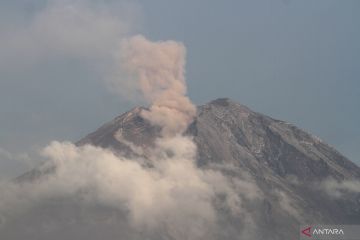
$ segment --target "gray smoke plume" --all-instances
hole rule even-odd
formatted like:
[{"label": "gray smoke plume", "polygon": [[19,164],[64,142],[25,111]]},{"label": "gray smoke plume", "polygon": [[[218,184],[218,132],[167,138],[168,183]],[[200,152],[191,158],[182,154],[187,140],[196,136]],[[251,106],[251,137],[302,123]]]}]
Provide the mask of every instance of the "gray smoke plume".
[{"label": "gray smoke plume", "polygon": [[[174,41],[163,41],[153,42],[140,35],[127,38],[128,28],[119,18],[111,16],[109,9],[100,10],[87,6],[84,1],[67,2],[55,1],[36,16],[25,31],[20,31],[6,41],[10,49],[19,50],[18,46],[28,46],[22,54],[41,59],[49,52],[79,56],[100,61],[99,72],[105,72],[103,77],[108,80],[114,89],[130,99],[143,99],[149,107],[141,112],[141,116],[152,124],[161,128],[161,135],[152,147],[140,146],[128,141],[119,134],[116,139],[124,143],[137,153],[145,153],[146,157],[128,157],[114,153],[109,150],[88,145],[79,147],[69,142],[52,142],[40,153],[45,163],[36,169],[41,173],[32,181],[0,183],[0,239],[32,239],[36,240],[55,239],[171,239],[182,240],[217,239],[222,216],[219,216],[219,209],[227,214],[239,216],[243,213],[242,204],[239,193],[257,192],[257,187],[249,182],[234,181],[222,175],[220,170],[200,169],[196,163],[197,150],[193,138],[182,135],[196,115],[196,108],[186,95],[185,66],[186,50],[184,44]],[[257,197],[247,193],[247,197]]]},{"label": "gray smoke plume", "polygon": [[[95,224],[98,233],[121,236],[125,239],[213,239],[218,225],[218,218],[215,204],[217,196],[222,196],[221,208],[234,213],[240,213],[241,202],[235,191],[236,187],[218,171],[201,169],[196,166],[196,146],[191,138],[182,135],[195,116],[195,107],[186,95],[186,84],[184,75],[185,53],[184,45],[174,41],[152,42],[140,35],[120,40],[119,52],[113,63],[124,72],[111,80],[124,87],[124,82],[128,81],[150,105],[149,109],[140,113],[142,117],[162,129],[162,136],[155,140],[155,146],[150,149],[142,149],[134,143],[129,143],[139,152],[148,152],[146,159],[130,158],[115,154],[109,150],[91,146],[78,147],[68,142],[53,142],[43,150],[42,156],[47,160],[42,169],[54,169],[33,181],[18,183],[0,183],[1,192],[0,203],[0,238],[27,239],[62,239],[66,236],[79,236],[78,239],[97,239],[96,234],[90,235],[95,230],[88,226]],[[150,162],[152,167],[144,166],[144,161]],[[78,209],[85,209],[86,214]],[[112,213],[105,215],[103,211]],[[68,229],[65,234],[62,229]]]},{"label": "gray smoke plume", "polygon": [[169,136],[184,132],[195,115],[196,109],[189,99],[186,95],[187,88],[184,75],[185,55],[185,47],[180,43],[173,41],[152,42],[141,36],[137,36],[124,40],[121,47],[121,59],[122,67],[132,79],[130,80],[136,82],[136,86],[147,102],[151,104],[150,109],[142,112],[142,116],[150,121],[151,123],[162,127],[164,135]]}]

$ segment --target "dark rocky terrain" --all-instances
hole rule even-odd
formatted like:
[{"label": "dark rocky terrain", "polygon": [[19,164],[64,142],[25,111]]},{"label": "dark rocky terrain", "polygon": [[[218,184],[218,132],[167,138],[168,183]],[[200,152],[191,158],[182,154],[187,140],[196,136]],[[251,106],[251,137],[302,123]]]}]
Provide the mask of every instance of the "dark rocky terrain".
[{"label": "dark rocky terrain", "polygon": [[[300,225],[314,223],[331,224],[335,223],[344,224],[360,224],[360,197],[358,189],[347,185],[358,186],[360,177],[360,168],[337,151],[318,138],[284,121],[276,120],[262,114],[254,112],[245,106],[239,104],[228,99],[218,99],[198,107],[197,116],[186,132],[186,135],[192,136],[198,148],[197,159],[197,165],[201,168],[221,171],[223,175],[253,184],[238,190],[242,200],[243,214],[234,217],[218,208],[221,230],[214,238],[221,239],[297,239]],[[136,146],[153,146],[155,137],[159,135],[159,129],[151,125],[139,115],[142,108],[136,108],[109,122],[76,143],[78,146],[89,144],[111,149],[116,152],[128,155],[136,155],[128,144]],[[41,175],[41,170],[35,170],[22,176],[19,181],[26,181]],[[129,235],[127,239],[139,239]]]},{"label": "dark rocky terrain", "polygon": [[[263,197],[244,203],[256,226],[260,228],[258,239],[286,239],[290,236],[297,236],[299,225],[309,223],[324,223],[360,224],[360,195],[355,192],[347,191],[346,186],[342,187],[341,181],[357,181],[360,177],[360,168],[322,140],[284,121],[276,120],[262,114],[254,112],[247,107],[227,99],[218,99],[198,107],[197,117],[190,126],[186,134],[193,136],[198,148],[198,157],[197,162],[200,167],[219,169],[226,175],[237,176],[250,175],[262,192]],[[116,138],[116,132],[120,131],[125,139],[138,145],[149,145],[159,131],[139,116],[140,108],[137,108],[116,118],[78,142],[77,145],[91,144],[127,153],[132,150]],[[340,182],[336,187],[325,187],[329,179]],[[342,191],[343,195],[339,197],[333,197],[329,191]],[[236,231],[239,226],[234,224],[229,231]],[[233,218],[234,223],[242,220]]]}]

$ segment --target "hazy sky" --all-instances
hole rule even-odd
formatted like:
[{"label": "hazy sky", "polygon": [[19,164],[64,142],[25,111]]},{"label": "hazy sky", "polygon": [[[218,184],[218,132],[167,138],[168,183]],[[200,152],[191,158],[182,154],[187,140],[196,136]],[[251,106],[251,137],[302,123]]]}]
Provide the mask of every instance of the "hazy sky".
[{"label": "hazy sky", "polygon": [[187,49],[187,79],[190,97],[196,103],[201,104],[219,97],[229,97],[255,110],[279,119],[288,121],[320,137],[355,162],[360,163],[360,109],[360,0],[310,0],[186,1],[144,1],[26,0],[0,1],[0,179],[18,175],[31,165],[31,154],[52,140],[68,140],[75,141],[136,104],[119,97],[110,90],[104,79],[111,61],[110,57],[117,49],[118,39],[140,33],[153,40],[166,40],[171,39],[183,42]]}]

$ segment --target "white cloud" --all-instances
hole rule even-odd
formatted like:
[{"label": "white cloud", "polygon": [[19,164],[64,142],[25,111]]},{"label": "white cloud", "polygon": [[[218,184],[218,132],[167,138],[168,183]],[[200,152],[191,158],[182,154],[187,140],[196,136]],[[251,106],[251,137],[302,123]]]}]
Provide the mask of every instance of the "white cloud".
[{"label": "white cloud", "polygon": [[229,200],[223,205],[231,210],[237,209],[240,202],[227,179],[219,172],[208,170],[201,170],[195,166],[194,159],[196,148],[189,138],[179,136],[170,140],[161,140],[158,145],[156,154],[152,155],[153,167],[144,167],[135,159],[128,159],[114,155],[111,151],[91,146],[77,147],[68,142],[54,142],[45,148],[43,153],[50,161],[46,164],[55,166],[56,172],[33,182],[26,182],[20,185],[14,184],[3,184],[1,191],[7,193],[0,196],[0,215],[3,222],[17,214],[26,214],[25,210],[53,198],[70,198],[81,195],[84,203],[88,202],[128,212],[127,218],[131,226],[138,230],[156,232],[165,232],[175,239],[184,239],[183,237],[194,239],[201,239],[208,237],[208,233],[216,226],[217,217],[213,202],[218,194],[225,195]]},{"label": "white cloud", "polygon": [[[3,67],[12,68],[14,71],[20,67],[28,66],[47,61],[53,58],[78,58],[84,60],[96,60],[99,65],[107,63],[110,59],[115,48],[117,48],[119,41],[135,28],[136,24],[134,18],[130,15],[139,16],[139,11],[134,4],[125,3],[116,5],[106,4],[99,5],[95,4],[90,1],[48,1],[44,8],[36,11],[27,23],[22,22],[0,29],[0,63]],[[116,10],[111,8],[116,6]]]},{"label": "white cloud", "polygon": [[360,181],[356,180],[348,180],[338,181],[334,179],[326,179],[320,183],[319,187],[323,190],[329,195],[333,197],[338,198],[342,197],[346,193],[360,193]]},{"label": "white cloud", "polygon": [[279,202],[279,206],[285,210],[288,214],[298,219],[300,219],[301,216],[299,212],[296,208],[295,204],[290,200],[287,194],[283,191],[278,190],[275,193],[277,197]]}]

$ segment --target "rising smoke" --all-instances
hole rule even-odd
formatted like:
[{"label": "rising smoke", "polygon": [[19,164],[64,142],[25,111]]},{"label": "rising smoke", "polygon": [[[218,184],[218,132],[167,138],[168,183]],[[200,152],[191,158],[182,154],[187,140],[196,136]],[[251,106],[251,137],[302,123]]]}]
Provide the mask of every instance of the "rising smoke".
[{"label": "rising smoke", "polygon": [[[19,56],[27,64],[34,61],[40,62],[50,56],[65,55],[95,61],[98,72],[104,72],[104,80],[124,98],[142,100],[149,107],[141,112],[141,116],[151,124],[161,129],[161,134],[152,147],[143,147],[128,141],[120,135],[114,137],[127,145],[137,153],[147,153],[145,157],[127,157],[114,153],[109,150],[88,145],[79,147],[69,142],[53,142],[43,149],[41,156],[44,160],[44,164],[36,168],[31,179],[0,183],[0,239],[32,239],[37,240],[56,239],[177,239],[218,239],[220,222],[225,220],[219,211],[236,216],[244,214],[239,193],[244,193],[249,198],[256,198],[258,189],[249,181],[243,182],[225,177],[220,171],[200,168],[196,165],[197,148],[192,138],[183,134],[196,115],[196,109],[186,95],[187,89],[185,78],[185,60],[186,50],[184,44],[174,41],[165,41],[153,42],[140,35],[128,37],[129,27],[122,19],[111,15],[111,9],[94,7],[81,0],[77,1],[59,1],[53,0],[24,28],[18,29],[5,40],[6,46],[5,56]],[[249,215],[246,221],[251,221]]]},{"label": "rising smoke", "polygon": [[142,36],[136,36],[122,42],[123,67],[130,75],[135,77],[135,81],[137,81],[139,89],[147,101],[151,103],[149,111],[143,111],[142,116],[154,124],[162,127],[164,135],[182,134],[195,115],[195,107],[186,95],[186,86],[184,74],[185,54],[185,47],[180,43],[174,41],[154,42],[149,41]]},{"label": "rising smoke", "polygon": [[[210,239],[214,237],[219,219],[214,205],[217,196],[222,196],[221,207],[230,212],[239,213],[241,203],[230,181],[217,171],[199,169],[196,165],[196,146],[191,138],[182,135],[195,116],[195,107],[186,95],[186,84],[184,75],[185,47],[176,41],[152,42],[141,35],[121,40],[120,54],[117,62],[127,80],[131,82],[136,89],[150,105],[148,109],[141,112],[141,116],[152,124],[161,128],[161,136],[155,142],[146,159],[132,158],[116,155],[109,150],[91,146],[78,147],[68,142],[53,142],[43,150],[42,154],[47,160],[42,169],[51,169],[43,176],[38,176],[35,180],[21,183],[9,183],[1,185],[2,194],[0,198],[0,236],[10,238],[47,239],[67,228],[67,222],[73,222],[73,234],[88,239],[97,238],[93,236],[85,236],[83,232],[90,232],[94,230],[74,226],[83,226],[85,221],[95,221],[98,229],[104,224],[107,233],[129,235],[125,238],[170,239]],[[79,213],[77,209],[69,212],[62,218],[57,217],[74,205],[86,209],[86,214],[93,211],[88,209],[105,209],[120,216],[114,217],[104,216],[103,220],[91,220],[94,216],[84,217],[84,213]],[[142,166],[144,161],[151,162],[151,167]],[[122,229],[121,233],[114,233],[117,229]],[[124,79],[118,79],[120,86]],[[60,205],[65,208],[57,209]]]}]

